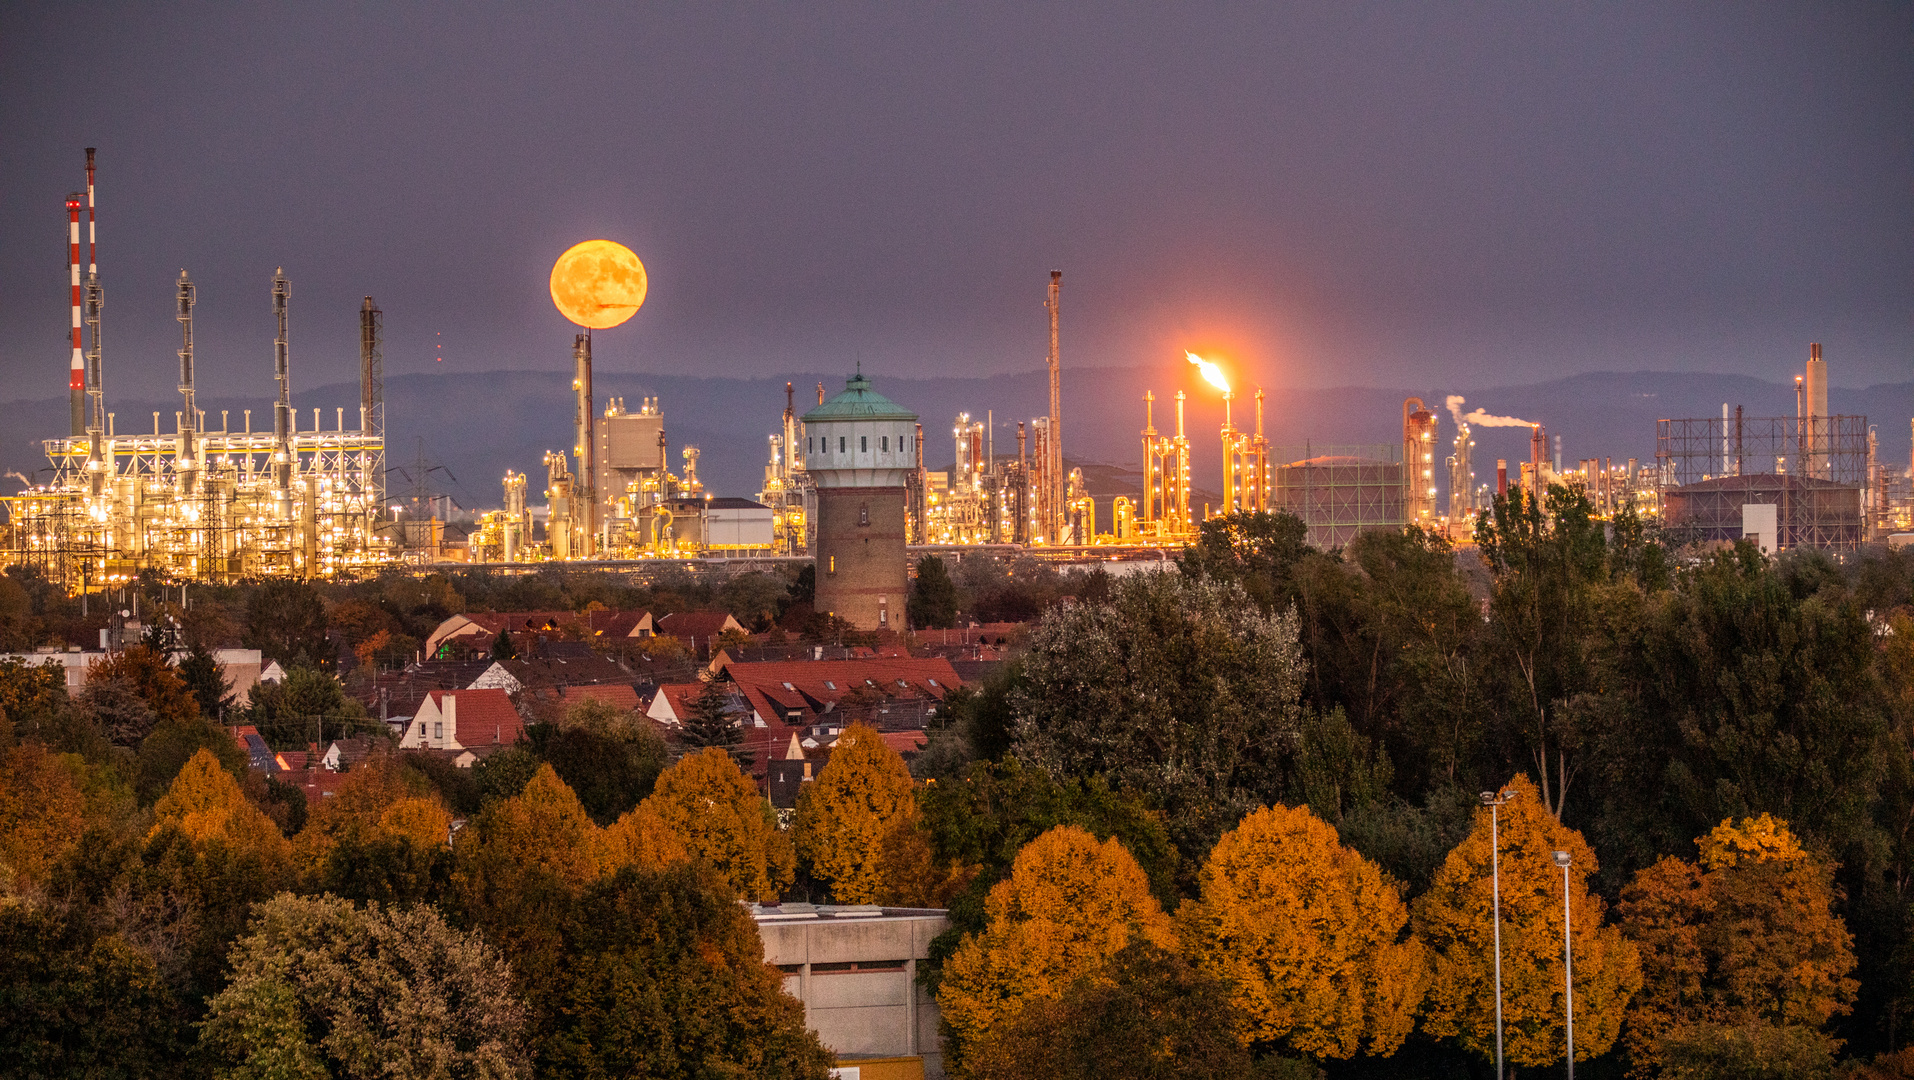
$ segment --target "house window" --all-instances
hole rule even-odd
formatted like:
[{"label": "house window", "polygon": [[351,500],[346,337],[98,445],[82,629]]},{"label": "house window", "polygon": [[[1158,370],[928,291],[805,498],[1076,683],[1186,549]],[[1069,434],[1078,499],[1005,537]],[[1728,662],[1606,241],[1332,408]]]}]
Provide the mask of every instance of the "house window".
[{"label": "house window", "polygon": [[443,722],[435,722],[434,726],[433,739],[441,739],[443,736]]},{"label": "house window", "polygon": [[783,688],[787,690],[793,690],[795,689],[793,684],[789,682],[782,682]]},{"label": "house window", "polygon": [[927,680],[930,686],[935,687],[939,685],[933,677],[932,679]]},{"label": "house window", "polygon": [[825,686],[829,689],[833,690],[837,689],[834,682],[827,680],[825,682]]},{"label": "house window", "polygon": [[860,452],[868,452],[868,436],[860,436]]}]

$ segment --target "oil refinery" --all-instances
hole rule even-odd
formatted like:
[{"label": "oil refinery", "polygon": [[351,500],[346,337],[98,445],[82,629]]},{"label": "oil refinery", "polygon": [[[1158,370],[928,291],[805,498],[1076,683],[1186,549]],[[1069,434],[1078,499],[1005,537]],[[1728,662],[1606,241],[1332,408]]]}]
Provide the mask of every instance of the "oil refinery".
[{"label": "oil refinery", "polygon": [[[1046,294],[1048,400],[1014,423],[1015,447],[998,448],[994,408],[951,418],[948,470],[926,467],[941,447],[911,410],[886,398],[860,369],[834,397],[818,382],[815,405],[800,415],[795,384],[785,383],[782,413],[766,439],[762,481],[753,498],[718,497],[699,479],[699,447],[672,444],[662,397],[597,397],[593,382],[592,335],[621,325],[642,309],[649,279],[635,253],[606,239],[574,245],[553,266],[552,301],[573,322],[570,445],[503,474],[499,503],[455,531],[437,513],[401,522],[388,504],[381,310],[369,295],[358,310],[358,412],[314,410],[305,425],[294,406],[290,338],[291,283],[281,270],[270,281],[276,399],[258,409],[222,410],[214,424],[196,402],[193,282],[184,269],[175,283],[179,408],[135,429],[106,407],[101,329],[104,295],[97,261],[94,150],[86,150],[86,189],[65,198],[71,345],[67,432],[44,441],[48,478],[2,498],[4,557],[84,593],[150,570],[181,581],[339,577],[397,564],[456,562],[517,570],[552,562],[635,566],[646,560],[817,560],[821,591],[857,622],[888,626],[903,600],[906,561],[918,551],[1015,548],[1055,560],[1156,559],[1194,541],[1204,520],[1229,513],[1288,512],[1303,520],[1311,545],[1339,548],[1364,531],[1413,527],[1466,544],[1479,516],[1512,488],[1535,494],[1557,485],[1581,491],[1601,518],[1632,512],[1682,544],[1754,539],[1771,551],[1800,545],[1844,552],[1911,527],[1908,472],[1879,459],[1877,432],[1864,416],[1829,414],[1827,365],[1813,345],[1791,411],[1754,417],[1726,404],[1719,416],[1659,420],[1653,458],[1563,460],[1562,442],[1537,421],[1488,413],[1451,394],[1437,408],[1412,395],[1401,402],[1399,443],[1275,445],[1266,426],[1264,388],[1239,394],[1222,365],[1189,351],[1171,370],[1196,373],[1221,396],[1221,472],[1210,481],[1193,475],[1186,391],[1142,393],[1135,470],[1093,496],[1084,468],[1064,456],[1060,271],[1050,271]],[[1527,430],[1528,459],[1477,460],[1478,432],[1501,427]]]}]

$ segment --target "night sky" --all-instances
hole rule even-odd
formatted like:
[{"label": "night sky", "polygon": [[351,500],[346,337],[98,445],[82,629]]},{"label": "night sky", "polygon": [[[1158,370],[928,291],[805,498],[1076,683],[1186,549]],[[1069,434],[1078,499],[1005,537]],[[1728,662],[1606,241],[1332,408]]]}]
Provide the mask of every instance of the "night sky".
[{"label": "night sky", "polygon": [[1914,355],[1914,4],[842,4],[451,5],[5,5],[0,39],[0,397],[60,396],[68,361],[63,196],[83,185],[83,147],[98,146],[108,394],[167,395],[175,379],[172,283],[183,266],[196,280],[201,383],[229,393],[271,394],[269,280],[280,265],[293,282],[294,389],[356,378],[356,308],[371,293],[386,312],[388,372],[563,368],[572,334],[545,292],[551,262],[570,243],[600,235],[631,245],[651,270],[650,300],[633,322],[596,338],[606,371],[742,375],[865,369],[912,376],[1028,370],[1042,363],[1046,271],[1064,270],[1065,367],[1175,365],[1193,347],[1264,383],[1304,386],[1527,382],[1594,370],[1714,371],[1786,380],[1818,339],[1840,386],[1908,380]]}]

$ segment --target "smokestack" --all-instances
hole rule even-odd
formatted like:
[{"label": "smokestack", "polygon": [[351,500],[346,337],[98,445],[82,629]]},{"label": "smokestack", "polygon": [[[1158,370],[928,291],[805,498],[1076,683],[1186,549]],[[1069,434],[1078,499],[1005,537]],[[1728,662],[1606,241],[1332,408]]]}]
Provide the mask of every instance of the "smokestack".
[{"label": "smokestack", "polygon": [[82,296],[79,263],[79,213],[82,198],[77,193],[68,195],[66,204],[69,220],[69,268],[71,303],[71,355],[69,379],[70,411],[70,435],[77,437],[86,433],[85,405],[85,365],[82,341]]},{"label": "smokestack", "polygon": [[1046,536],[1051,544],[1062,543],[1065,518],[1065,482],[1062,468],[1063,456],[1061,450],[1059,314],[1061,270],[1052,270],[1047,301],[1049,320],[1049,423],[1045,441],[1046,453],[1046,482],[1045,503],[1049,520],[1046,524]]},{"label": "smokestack", "polygon": [[275,341],[275,375],[280,393],[274,407],[275,448],[272,457],[272,468],[276,507],[282,520],[290,517],[289,495],[292,467],[290,386],[289,365],[288,306],[290,287],[282,268],[277,268],[272,284],[272,300],[277,329]]},{"label": "smokestack", "polygon": [[587,556],[595,551],[597,510],[595,489],[593,396],[591,342],[589,333],[576,335],[574,348],[576,405],[574,454],[577,465],[573,490],[578,509],[573,514],[573,525],[579,534],[579,541],[575,546],[578,555]]},{"label": "smokestack", "polygon": [[1496,492],[1498,496],[1507,496],[1507,459],[1497,459],[1496,468]]},{"label": "smokestack", "polygon": [[86,322],[89,330],[91,347],[87,358],[85,376],[89,399],[87,421],[91,444],[90,459],[98,463],[101,450],[99,445],[105,429],[101,359],[101,310],[103,306],[103,292],[97,272],[97,244],[95,190],[95,148],[86,148],[89,267],[85,290]]},{"label": "smokestack", "polygon": [[183,409],[179,423],[176,465],[182,494],[190,494],[193,488],[197,442],[196,438],[197,418],[195,391],[192,313],[196,295],[194,286],[183,268],[177,286],[177,319],[181,326],[182,344],[179,352],[179,378],[178,389],[183,399]]},{"label": "smokestack", "polygon": [[1812,476],[1825,477],[1827,472],[1827,447],[1829,433],[1827,395],[1827,368],[1821,357],[1820,343],[1811,343],[1810,356],[1804,372],[1803,389],[1806,412],[1805,437],[1808,454],[1807,471]]}]

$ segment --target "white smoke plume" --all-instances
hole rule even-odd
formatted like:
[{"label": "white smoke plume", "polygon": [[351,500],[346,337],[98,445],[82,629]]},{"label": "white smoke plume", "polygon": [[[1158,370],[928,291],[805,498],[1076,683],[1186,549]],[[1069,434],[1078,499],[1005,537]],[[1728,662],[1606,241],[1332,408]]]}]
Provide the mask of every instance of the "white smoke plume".
[{"label": "white smoke plume", "polygon": [[1534,427],[1535,422],[1515,417],[1494,415],[1479,408],[1468,413],[1463,419],[1472,426],[1491,427]]},{"label": "white smoke plume", "polygon": [[1462,426],[1466,423],[1461,407],[1466,403],[1464,397],[1460,395],[1448,395],[1445,400],[1446,407],[1458,427]]},{"label": "white smoke plume", "polygon": [[10,478],[19,480],[22,485],[29,488],[33,486],[30,479],[24,475],[16,471],[8,470],[4,475],[5,478]]}]

